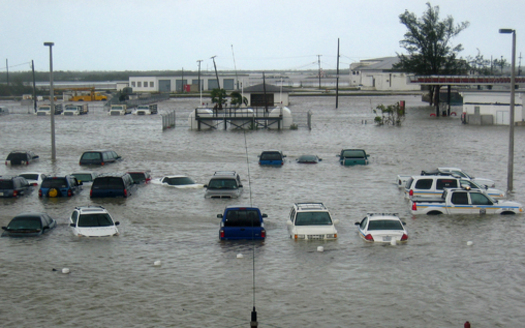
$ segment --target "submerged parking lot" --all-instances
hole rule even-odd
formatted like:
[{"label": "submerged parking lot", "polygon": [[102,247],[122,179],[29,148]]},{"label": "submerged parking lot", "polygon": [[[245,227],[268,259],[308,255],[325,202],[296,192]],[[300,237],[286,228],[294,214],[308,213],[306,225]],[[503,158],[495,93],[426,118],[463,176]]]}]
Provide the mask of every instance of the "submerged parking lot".
[{"label": "submerged parking lot", "polygon": [[[239,200],[205,199],[203,189],[180,190],[154,184],[142,186],[128,199],[89,199],[89,184],[80,194],[70,198],[38,199],[38,191],[18,199],[0,199],[0,225],[5,226],[13,216],[24,211],[45,211],[58,221],[58,228],[42,237],[31,239],[0,238],[3,286],[0,301],[5,326],[217,327],[248,326],[254,299],[260,327],[460,327],[467,319],[475,327],[519,327],[525,318],[521,311],[525,280],[525,250],[520,242],[525,231],[524,216],[412,216],[401,192],[394,183],[397,174],[417,174],[422,170],[445,166],[459,167],[473,175],[494,180],[498,189],[506,190],[508,126],[462,126],[458,117],[435,119],[417,96],[341,97],[337,111],[332,97],[292,97],[290,109],[299,123],[306,120],[306,111],[313,111],[313,129],[275,131],[190,131],[186,118],[198,99],[171,100],[159,104],[159,113],[176,110],[177,127],[162,132],[160,115],[109,117],[99,102],[86,116],[56,117],[57,162],[51,163],[49,118],[30,115],[14,103],[8,103],[11,114],[0,117],[2,157],[14,149],[33,150],[41,158],[27,167],[0,167],[0,175],[31,171],[64,174],[86,169],[77,163],[83,150],[112,149],[124,158],[122,162],[92,169],[98,173],[150,169],[154,177],[184,173],[200,183],[207,183],[214,171],[231,170],[239,172],[245,189]],[[286,219],[294,202],[323,202],[338,221],[338,241],[293,242],[286,233]],[[227,205],[252,203],[267,214],[265,243],[219,242],[217,214]],[[367,245],[359,238],[354,222],[360,221],[369,212],[397,212],[407,224],[408,243],[396,246]],[[72,235],[67,219],[75,206],[102,205],[120,222],[118,238],[84,239]],[[388,105],[400,100],[407,102],[407,116],[401,127],[373,126],[373,108],[379,104]],[[516,127],[514,193],[508,198],[525,204],[524,128]],[[365,148],[372,162],[367,166],[341,167],[336,156],[342,148]],[[257,154],[270,149],[282,150],[286,156],[283,167],[259,167]],[[314,165],[296,164],[295,159],[304,154],[316,154],[324,160]],[[62,268],[70,268],[70,274],[61,274]],[[317,252],[317,246],[324,246],[324,252]]]}]

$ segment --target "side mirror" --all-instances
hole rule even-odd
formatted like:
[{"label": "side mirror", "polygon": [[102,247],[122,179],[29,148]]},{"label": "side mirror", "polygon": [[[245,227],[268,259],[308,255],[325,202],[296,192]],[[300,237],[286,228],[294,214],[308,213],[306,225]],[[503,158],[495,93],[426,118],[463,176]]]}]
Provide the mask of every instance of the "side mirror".
[{"label": "side mirror", "polygon": [[243,188],[243,185],[240,185],[237,187],[242,188]]},{"label": "side mirror", "polygon": [[322,158],[319,158],[318,161],[322,161]]},{"label": "side mirror", "polygon": [[402,224],[405,225],[406,225],[406,222],[403,222],[402,220]]},{"label": "side mirror", "polygon": [[292,222],[288,220],[286,223],[287,226],[291,226],[294,224]]},{"label": "side mirror", "polygon": [[34,157],[33,155],[33,159],[38,159],[39,157],[39,155],[35,155]]},{"label": "side mirror", "polygon": [[263,218],[267,218],[268,216],[268,215],[263,213],[262,216]]},{"label": "side mirror", "polygon": [[72,227],[75,227],[77,225],[74,223],[70,223],[71,228]]},{"label": "side mirror", "polygon": [[339,224],[340,221],[337,219],[333,221],[334,226],[335,225]]},{"label": "side mirror", "polygon": [[7,227],[6,226],[2,226],[2,230],[7,230]]},{"label": "side mirror", "polygon": [[361,225],[360,224],[360,222],[355,222],[354,224],[357,226]]},{"label": "side mirror", "polygon": [[485,189],[488,190],[488,186],[486,185],[485,184]]},{"label": "side mirror", "polygon": [[117,226],[121,224],[119,223],[121,222],[117,221],[115,222],[115,226]]},{"label": "side mirror", "polygon": [[223,218],[223,214],[217,214],[217,218]]},{"label": "side mirror", "polygon": [[203,188],[208,188],[208,185],[203,185]]},{"label": "side mirror", "polygon": [[287,157],[287,155],[283,155],[283,157]]}]

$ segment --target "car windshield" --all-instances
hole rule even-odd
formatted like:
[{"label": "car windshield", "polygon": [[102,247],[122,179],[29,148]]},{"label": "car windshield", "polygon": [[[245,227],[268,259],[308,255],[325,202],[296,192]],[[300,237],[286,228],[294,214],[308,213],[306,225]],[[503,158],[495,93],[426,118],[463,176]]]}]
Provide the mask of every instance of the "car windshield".
[{"label": "car windshield", "polygon": [[13,189],[13,181],[11,180],[0,180],[0,189]]},{"label": "car windshield", "polygon": [[187,177],[176,177],[172,178],[166,178],[162,181],[170,185],[186,185],[195,184],[195,183],[191,178]]},{"label": "car windshield", "polygon": [[33,180],[38,180],[39,175],[37,174],[20,174],[19,176],[26,178],[24,179]]},{"label": "car windshield", "polygon": [[85,174],[75,173],[73,174],[77,179],[78,181],[87,182],[91,182],[93,181],[92,176],[91,174]]},{"label": "car windshield", "polygon": [[16,217],[11,221],[7,227],[7,230],[13,231],[20,230],[29,230],[33,231],[38,230],[36,231],[41,230],[42,227],[40,218],[36,217]]},{"label": "car windshield", "polygon": [[256,210],[228,210],[226,218],[224,220],[224,227],[260,227],[261,223],[259,217],[259,212]]},{"label": "car windshield", "polygon": [[66,178],[46,178],[42,183],[41,188],[67,188],[67,182]]},{"label": "car windshield", "polygon": [[89,214],[84,214],[80,215],[78,222],[78,227],[93,227],[114,226],[113,222],[110,217],[107,213],[93,213]]},{"label": "car windshield", "polygon": [[99,177],[94,180],[92,188],[95,189],[119,189],[124,187],[123,179],[118,177]]},{"label": "car windshield", "polygon": [[400,221],[394,220],[371,220],[369,223],[368,227],[368,231],[373,230],[404,230],[402,225]]},{"label": "car windshield", "polygon": [[295,224],[296,226],[319,225],[332,225],[332,221],[330,216],[328,212],[299,212],[296,217]]},{"label": "car windshield", "polygon": [[238,188],[237,183],[235,179],[212,179],[208,185],[208,189],[236,189]]},{"label": "car windshield", "polygon": [[100,160],[101,158],[101,153],[97,152],[87,152],[83,154],[81,159],[86,160]]},{"label": "car windshield", "polygon": [[282,160],[282,155],[278,152],[265,152],[261,154],[260,159],[261,160]]},{"label": "car windshield", "polygon": [[145,173],[140,173],[140,172],[138,173],[129,173],[131,176],[134,182],[137,183],[145,181],[146,179]]},{"label": "car windshield", "polygon": [[363,150],[345,150],[342,155],[344,156],[342,157],[353,158],[364,158],[365,156],[365,154]]}]

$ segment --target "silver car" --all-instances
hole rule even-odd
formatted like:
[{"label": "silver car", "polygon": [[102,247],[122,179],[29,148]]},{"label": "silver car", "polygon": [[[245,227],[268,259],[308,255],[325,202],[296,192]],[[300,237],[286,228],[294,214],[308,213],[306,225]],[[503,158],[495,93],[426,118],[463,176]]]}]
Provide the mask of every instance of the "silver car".
[{"label": "silver car", "polygon": [[241,183],[240,176],[234,171],[217,171],[211,178],[208,184],[203,186],[206,187],[205,198],[238,198],[241,194],[243,190],[243,187]]}]

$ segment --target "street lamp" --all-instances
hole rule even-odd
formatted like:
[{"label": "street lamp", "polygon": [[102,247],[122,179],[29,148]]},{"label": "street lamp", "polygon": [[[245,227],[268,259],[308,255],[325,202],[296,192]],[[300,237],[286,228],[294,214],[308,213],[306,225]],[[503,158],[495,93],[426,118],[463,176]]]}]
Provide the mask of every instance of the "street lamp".
[{"label": "street lamp", "polygon": [[515,96],[515,65],[516,43],[516,31],[513,29],[499,29],[499,33],[506,34],[512,34],[512,59],[511,64],[510,99],[509,136],[508,164],[507,185],[507,191],[512,193],[513,187],[513,173],[514,151],[514,124],[515,126],[514,118]]},{"label": "street lamp", "polygon": [[50,115],[51,119],[51,141],[52,153],[51,155],[52,161],[56,161],[56,157],[55,134],[55,125],[54,116],[55,112],[54,101],[54,97],[53,74],[53,69],[52,50],[53,42],[44,42],[44,46],[49,46],[50,70],[50,103],[51,111]]}]

